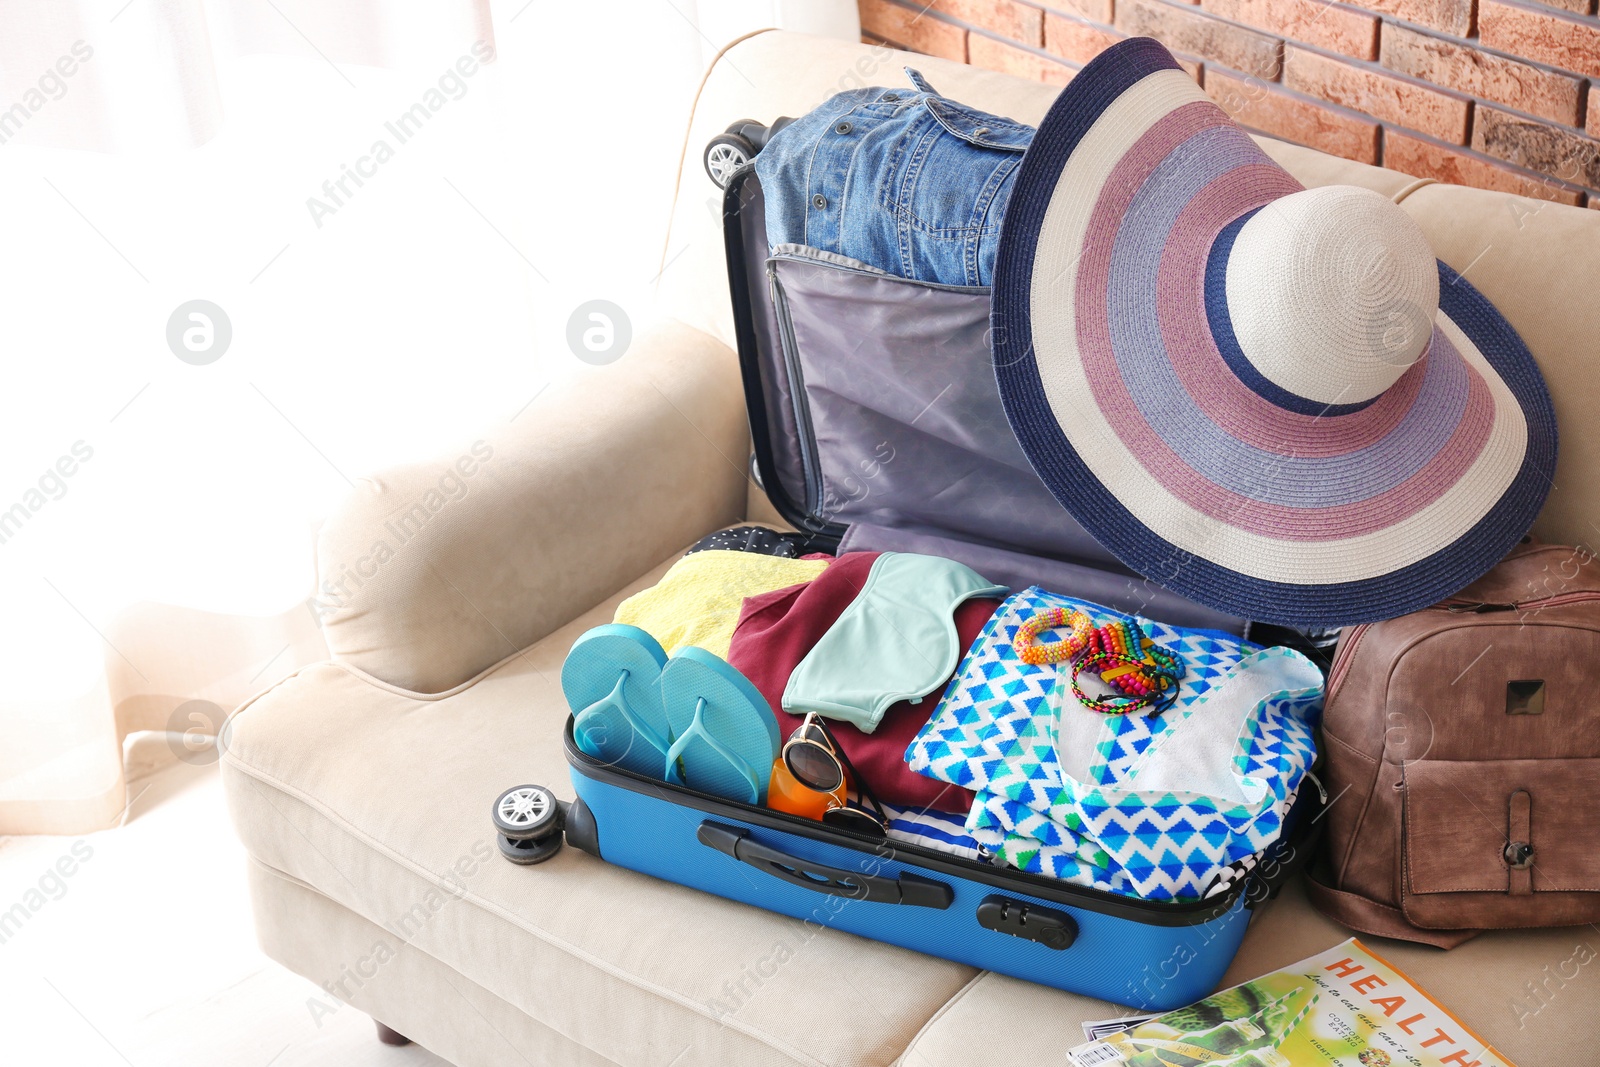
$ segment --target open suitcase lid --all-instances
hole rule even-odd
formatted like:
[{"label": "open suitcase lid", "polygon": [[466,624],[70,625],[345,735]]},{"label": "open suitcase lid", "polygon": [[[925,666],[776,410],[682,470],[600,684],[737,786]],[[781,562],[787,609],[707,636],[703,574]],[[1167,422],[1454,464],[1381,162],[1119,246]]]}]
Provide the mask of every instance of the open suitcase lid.
[{"label": "open suitcase lid", "polygon": [[1176,625],[1246,634],[1250,624],[1177,596],[1124,567],[1064,510],[1034,472],[1013,435],[996,386],[988,342],[989,289],[926,284],[799,246],[768,247],[762,192],[752,165],[731,176],[724,197],[725,242],[738,348],[758,479],[779,514],[821,551],[877,550],[919,552],[950,557],[1015,590],[1036,584]]}]

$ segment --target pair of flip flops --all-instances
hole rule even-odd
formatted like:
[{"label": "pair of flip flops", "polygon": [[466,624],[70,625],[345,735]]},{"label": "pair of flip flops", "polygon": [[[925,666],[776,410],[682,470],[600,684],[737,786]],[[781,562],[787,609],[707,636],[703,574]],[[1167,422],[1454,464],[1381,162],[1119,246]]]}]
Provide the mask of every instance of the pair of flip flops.
[{"label": "pair of flip flops", "polygon": [[574,715],[573,735],[581,751],[606,763],[715,796],[756,805],[764,804],[772,766],[779,752],[778,724],[768,704],[754,685],[722,659],[696,646],[682,648],[670,659],[651,635],[634,625],[608,624],[587,631],[573,646],[562,668],[562,688]]}]

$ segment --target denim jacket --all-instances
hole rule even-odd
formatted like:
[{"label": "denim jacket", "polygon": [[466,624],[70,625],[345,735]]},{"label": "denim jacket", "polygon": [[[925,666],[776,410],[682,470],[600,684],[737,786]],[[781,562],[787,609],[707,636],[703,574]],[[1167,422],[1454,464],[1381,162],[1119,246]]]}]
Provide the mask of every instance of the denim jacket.
[{"label": "denim jacket", "polygon": [[905,68],[915,90],[868,88],[840,93],[779,131],[756,157],[756,171],[763,191],[769,245],[801,244],[858,260],[898,276],[951,285],[986,286],[991,282],[1000,227],[1022,156],[1034,133],[1034,128],[982,112],[938,95],[918,72]]}]

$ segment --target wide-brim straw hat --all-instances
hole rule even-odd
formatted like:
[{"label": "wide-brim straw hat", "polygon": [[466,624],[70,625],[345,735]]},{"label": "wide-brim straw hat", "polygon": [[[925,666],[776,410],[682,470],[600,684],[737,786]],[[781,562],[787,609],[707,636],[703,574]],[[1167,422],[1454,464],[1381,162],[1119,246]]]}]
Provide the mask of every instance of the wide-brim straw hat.
[{"label": "wide-brim straw hat", "polygon": [[1340,625],[1391,617],[1435,603],[1483,575],[1527,533],[1549,492],[1556,453],[1556,422],[1546,386],[1529,351],[1503,316],[1463,278],[1437,259],[1418,225],[1397,204],[1370,190],[1347,186],[1305,189],[1202,92],[1160,43],[1137,37],[1110,48],[1082,70],[1056,99],[1023,159],[1002,230],[993,291],[993,355],[1006,414],[1031,464],[1064,507],[1110,551],[1141,575],[1202,604],[1245,618],[1303,626]]}]

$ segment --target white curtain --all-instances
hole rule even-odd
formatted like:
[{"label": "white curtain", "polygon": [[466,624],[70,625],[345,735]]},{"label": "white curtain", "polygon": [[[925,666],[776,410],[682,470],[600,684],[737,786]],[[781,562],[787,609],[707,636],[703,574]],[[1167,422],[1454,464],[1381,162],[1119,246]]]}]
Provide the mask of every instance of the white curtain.
[{"label": "white curtain", "polygon": [[212,759],[194,743],[219,712],[326,652],[308,606],[314,525],[368,472],[449,449],[518,412],[567,362],[565,323],[579,303],[609,299],[645,329],[688,108],[704,67],[726,41],[765,25],[855,37],[855,0],[630,0],[574,4],[537,0],[0,0],[0,193],[6,206],[0,284],[0,833],[78,833],[116,823],[127,801],[120,741],[133,730],[170,730],[174,758]]}]

